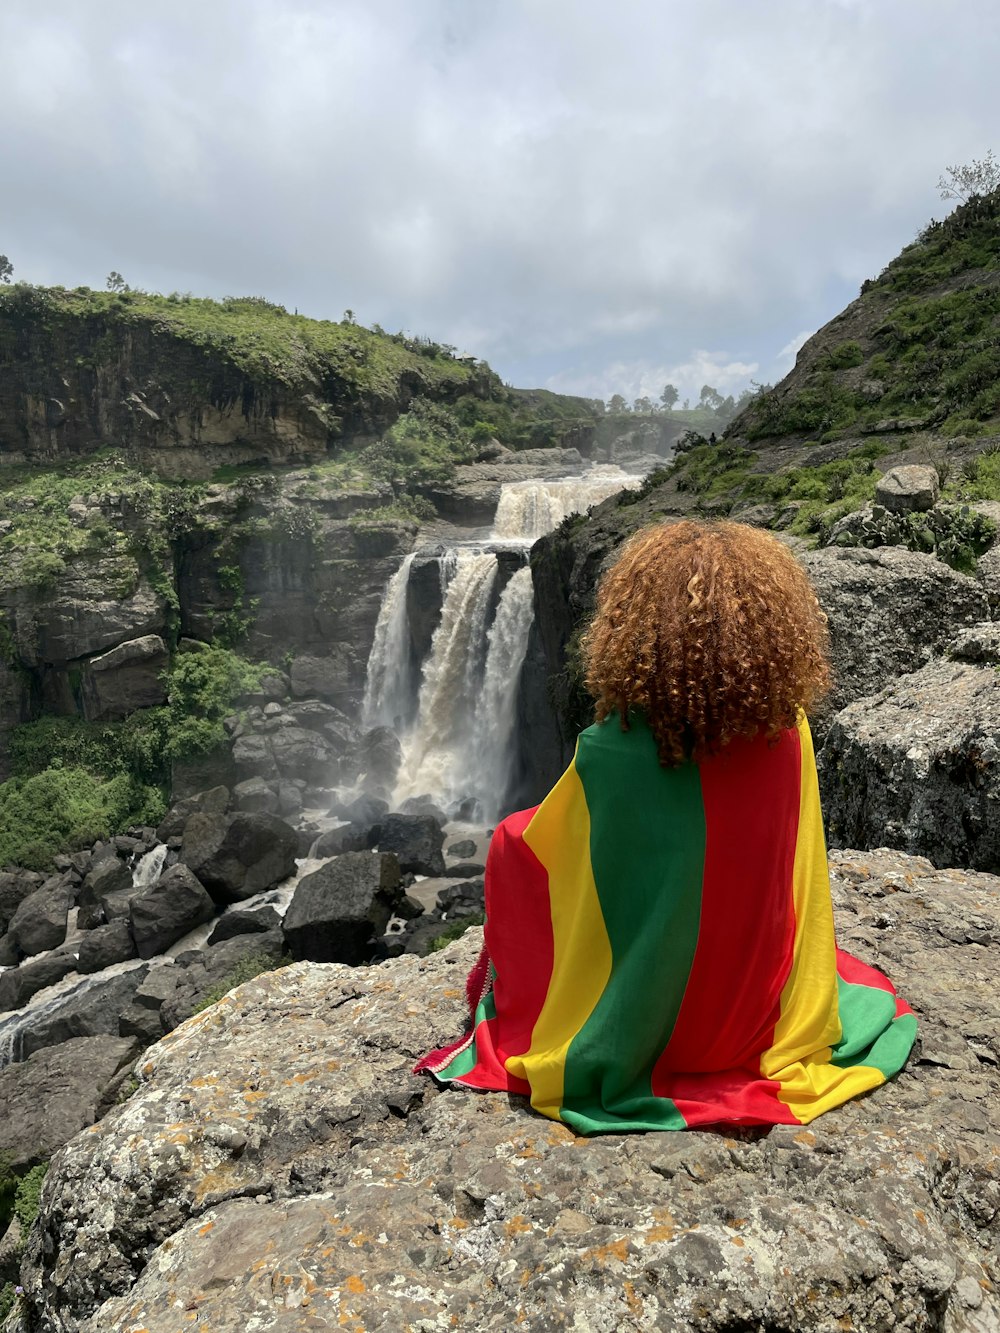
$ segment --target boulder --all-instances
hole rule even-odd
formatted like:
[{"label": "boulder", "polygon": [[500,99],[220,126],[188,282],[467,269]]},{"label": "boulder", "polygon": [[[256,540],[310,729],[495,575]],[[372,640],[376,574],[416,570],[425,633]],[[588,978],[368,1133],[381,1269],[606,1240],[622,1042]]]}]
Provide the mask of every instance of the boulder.
[{"label": "boulder", "polygon": [[263,905],[257,908],[246,910],[230,909],[222,915],[206,942],[211,947],[236,936],[262,933],[279,927],[282,919],[271,905]]},{"label": "boulder", "polygon": [[232,758],[238,778],[245,781],[255,778],[263,780],[275,780],[279,776],[271,746],[272,736],[250,733],[238,737],[233,743]]},{"label": "boulder", "polygon": [[427,795],[407,798],[399,805],[397,813],[409,815],[420,815],[431,816],[442,828],[448,821],[448,815]]},{"label": "boulder", "polygon": [[960,632],[948,646],[947,655],[953,659],[983,665],[1000,666],[1000,622],[988,621],[970,627]]},{"label": "boulder", "polygon": [[462,839],[451,844],[446,850],[446,855],[450,858],[457,858],[463,860],[475,856],[477,849],[477,845],[474,839]]},{"label": "boulder", "polygon": [[321,859],[337,856],[343,853],[361,851],[369,847],[371,841],[370,836],[371,829],[367,826],[359,824],[348,824],[323,833],[311,846],[309,853],[310,859]]},{"label": "boulder", "polygon": [[270,736],[271,752],[280,777],[286,779],[301,779],[311,786],[329,787],[334,785],[339,775],[339,765],[336,751],[319,733],[294,726],[285,726]]},{"label": "boulder", "polygon": [[402,759],[402,751],[400,743],[394,732],[387,727],[377,727],[365,733],[354,756],[357,774],[367,792],[380,799],[387,798],[392,791]]},{"label": "boulder", "polygon": [[926,511],[932,508],[940,496],[940,485],[936,468],[927,465],[909,464],[892,468],[880,478],[876,486],[876,501],[892,512],[901,513]]},{"label": "boulder", "polygon": [[237,784],[233,791],[233,798],[237,809],[245,811],[262,811],[266,813],[277,814],[279,802],[275,790],[260,777],[253,777]]},{"label": "boulder", "polygon": [[479,914],[484,911],[484,881],[480,879],[467,881],[445,887],[438,892],[436,902],[443,919],[450,920],[454,918]]},{"label": "boulder", "polygon": [[150,1050],[137,1069],[140,1089],[89,1133],[71,1140],[51,1166],[20,1279],[36,1325],[73,1333],[140,1326],[152,1333],[174,1333],[180,1312],[207,1329],[322,1327],[511,1329],[781,1331],[909,1329],[983,1333],[1000,1326],[1000,1301],[994,1280],[1000,1225],[1000,997],[1000,882],[987,875],[935,871],[923,860],[888,853],[833,856],[835,911],[842,946],[886,970],[920,1014],[922,1044],[898,1079],[808,1125],[749,1131],[609,1135],[583,1141],[517,1096],[442,1088],[410,1073],[416,1055],[460,1034],[466,1014],[463,982],[483,940],[479,929],[426,960],[406,956],[366,969],[298,964],[260,976]]},{"label": "boulder", "polygon": [[11,1035],[11,1058],[13,1062],[22,1061],[35,1051],[60,1044],[76,1037],[106,1034],[118,1035],[119,1015],[130,1002],[136,989],[145,976],[147,964],[140,964],[107,978],[85,977],[42,1014],[31,1014]]},{"label": "boulder", "polygon": [[121,719],[137,709],[155,707],[166,700],[164,673],[169,664],[169,655],[165,642],[159,635],[150,634],[121,644],[117,647],[88,661],[83,673],[81,690],[84,716],[89,721]]},{"label": "boulder", "polygon": [[80,941],[77,968],[81,974],[94,973],[114,964],[136,957],[136,945],[130,930],[129,922],[124,916],[87,932]]},{"label": "boulder", "polygon": [[823,723],[840,707],[878,691],[902,675],[916,670],[942,652],[961,628],[990,618],[985,590],[975,579],[953,570],[934,557],[893,546],[871,550],[826,548],[800,555],[829,620],[835,683],[833,693],[821,716]]},{"label": "boulder", "polygon": [[938,864],[958,864],[990,870],[1000,869],[1000,676],[993,667],[938,659],[871,698],[853,703],[834,718],[818,760],[829,838],[832,846],[890,846],[925,855]]},{"label": "boulder", "polygon": [[330,806],[329,814],[336,818],[359,824],[375,824],[389,811],[389,802],[368,794],[363,794],[349,802],[336,801]]},{"label": "boulder", "polygon": [[282,779],[277,782],[278,812],[282,817],[294,817],[301,813],[304,803],[302,789],[296,781]]},{"label": "boulder", "polygon": [[79,911],[78,924],[81,929],[88,930],[110,919],[105,909],[107,900],[112,899],[117,903],[124,897],[126,901],[133,888],[133,873],[117,855],[108,855],[96,861],[86,875],[78,896]]},{"label": "boulder", "polygon": [[151,967],[146,976],[135,991],[130,1002],[120,1013],[118,1030],[123,1037],[134,1037],[143,1047],[158,1039],[169,1029],[162,1022],[160,1013],[164,1003],[173,997],[184,969],[174,962]]},{"label": "boulder", "polygon": [[297,832],[280,818],[264,813],[238,812],[228,815],[193,814],[185,826],[180,855],[181,862],[190,868],[216,901],[222,903],[238,901],[275,886],[294,872],[299,841]]},{"label": "boulder", "polygon": [[17,868],[7,871],[0,871],[0,934],[5,933],[20,903],[43,884],[44,878],[40,873],[24,869]]},{"label": "boulder", "polygon": [[212,919],[216,909],[213,899],[186,864],[178,864],[165,872],[153,888],[133,898],[130,904],[130,929],[139,956],[148,959],[164,951],[199,925]]},{"label": "boulder", "polygon": [[21,954],[29,956],[52,949],[63,943],[66,937],[68,912],[74,900],[73,887],[57,876],[24,898],[14,913],[7,931],[10,941]]},{"label": "boulder", "polygon": [[432,815],[389,814],[380,821],[378,849],[383,852],[391,852],[397,857],[401,870],[433,877],[444,875],[445,867],[442,851],[444,837],[440,824]]},{"label": "boulder", "polygon": [[394,855],[358,851],[339,856],[300,880],[283,922],[284,934],[293,957],[320,962],[359,963],[371,959],[374,943],[385,931],[391,916],[402,897],[399,864]]},{"label": "boulder", "polygon": [[254,971],[268,970],[278,965],[284,955],[285,943],[280,929],[273,929],[262,933],[237,936],[188,956],[178,975],[176,987],[164,1000],[158,1015],[164,1032],[168,1032],[192,1016],[199,1007],[225,993],[248,975],[247,966],[251,963]]},{"label": "boulder", "polygon": [[485,867],[482,863],[474,862],[462,862],[458,863],[449,863],[446,868],[447,877],[460,877],[468,879],[472,879],[483,876],[485,872]]},{"label": "boulder", "polygon": [[11,1170],[21,1172],[32,1165],[49,1159],[60,1147],[81,1130],[95,1122],[105,1109],[105,1094],[117,1074],[136,1052],[134,1041],[106,1034],[72,1039],[60,1045],[39,1050],[23,1062],[0,1069],[0,1153]]},{"label": "boulder", "polygon": [[20,1009],[37,993],[59,981],[78,967],[72,952],[67,948],[55,950],[34,962],[26,962],[16,967],[9,968],[0,973],[0,1013]]},{"label": "boulder", "polygon": [[210,814],[224,814],[229,810],[231,802],[230,788],[224,786],[218,786],[200,792],[176,802],[167,813],[156,830],[156,837],[162,844],[173,838],[182,836],[187,819],[196,812]]}]

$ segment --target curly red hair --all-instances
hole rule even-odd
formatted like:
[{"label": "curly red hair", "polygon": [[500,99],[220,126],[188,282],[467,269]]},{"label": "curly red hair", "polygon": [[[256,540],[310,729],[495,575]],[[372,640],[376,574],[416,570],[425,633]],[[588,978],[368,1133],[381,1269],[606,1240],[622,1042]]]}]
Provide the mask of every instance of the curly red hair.
[{"label": "curly red hair", "polygon": [[617,710],[626,728],[629,708],[642,709],[655,736],[661,763],[671,766],[715,752],[736,736],[774,735],[795,725],[800,710],[808,711],[830,688],[827,623],[807,575],[783,542],[759,529],[738,523],[678,521],[644,529],[632,537],[599,585],[596,612],[582,643],[587,686],[595,699],[598,722]]}]

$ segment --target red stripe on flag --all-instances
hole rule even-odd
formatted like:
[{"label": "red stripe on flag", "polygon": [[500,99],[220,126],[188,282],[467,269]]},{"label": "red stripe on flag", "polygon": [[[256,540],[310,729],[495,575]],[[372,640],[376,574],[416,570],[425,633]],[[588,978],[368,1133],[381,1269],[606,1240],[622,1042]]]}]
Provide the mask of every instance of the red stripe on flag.
[{"label": "red stripe on flag", "polygon": [[[548,992],[553,968],[553,939],[547,870],[523,840],[523,835],[536,810],[518,811],[500,823],[494,833],[487,862],[485,883],[486,921],[486,941],[496,974],[494,993],[498,1018],[489,1024],[494,1050],[501,1067],[505,1058],[523,1053],[530,1047],[532,1032]],[[521,1081],[505,1074],[511,1086],[526,1087]]]},{"label": "red stripe on flag", "polygon": [[[705,865],[698,947],[674,1032],[653,1072],[653,1093],[672,1097],[687,1119],[672,1071],[736,1070],[751,1063],[769,1044],[780,1010],[780,996],[791,965],[795,926],[792,881],[799,812],[801,756],[797,732],[787,730],[776,743],[763,736],[735,740],[699,765],[706,825]],[[774,1087],[769,1113],[756,1119],[774,1119],[778,1085],[763,1081],[748,1088],[747,1118],[753,1121],[752,1107],[767,1087]]]},{"label": "red stripe on flag", "polygon": [[850,984],[858,984],[885,991],[896,996],[896,1017],[913,1013],[912,1008],[897,994],[891,981],[877,969],[863,962],[845,951],[838,948],[836,952],[836,964],[837,972],[841,979]]}]

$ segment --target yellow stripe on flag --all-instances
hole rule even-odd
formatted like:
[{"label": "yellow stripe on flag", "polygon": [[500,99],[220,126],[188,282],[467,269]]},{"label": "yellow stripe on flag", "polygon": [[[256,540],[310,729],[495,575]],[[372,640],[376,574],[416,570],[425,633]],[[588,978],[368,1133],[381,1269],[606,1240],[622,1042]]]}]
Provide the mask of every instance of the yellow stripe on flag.
[{"label": "yellow stripe on flag", "polygon": [[558,1120],[563,1098],[565,1065],[568,1048],[600,999],[611,974],[612,956],[590,860],[590,818],[583,787],[573,761],[526,828],[522,838],[548,872],[553,941],[553,967],[549,988],[526,1053],[506,1059],[506,1069],[510,1074],[528,1081],[532,1089],[531,1104],[541,1113]]},{"label": "yellow stripe on flag", "polygon": [[791,970],[781,995],[780,1013],[771,1047],[760,1056],[761,1075],[780,1084],[778,1097],[802,1123],[885,1081],[879,1070],[861,1065],[842,1069],[830,1064],[831,1047],[841,1039],[842,1031],[837,1002],[836,948],[826,853],[813,746],[808,724],[803,714],[798,725],[801,754],[800,809],[793,873],[793,897],[796,926]]}]

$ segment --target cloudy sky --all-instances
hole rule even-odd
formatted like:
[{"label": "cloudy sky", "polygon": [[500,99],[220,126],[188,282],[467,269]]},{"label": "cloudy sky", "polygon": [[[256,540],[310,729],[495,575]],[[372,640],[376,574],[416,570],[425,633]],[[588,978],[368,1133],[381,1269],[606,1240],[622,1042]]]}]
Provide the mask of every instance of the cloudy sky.
[{"label": "cloudy sky", "polygon": [[262,294],[316,317],[338,318],[350,307],[361,321],[430,335],[487,358],[508,382],[597,396],[657,394],[669,379],[694,399],[705,381],[726,393],[783,375],[803,338],[841,309],[929,218],[947,211],[934,186],[944,168],[1000,149],[1000,7],[993,0],[330,0],[1,0],[0,5],[0,247],[25,281],[99,285],[116,268],[136,287],[211,295]]}]

